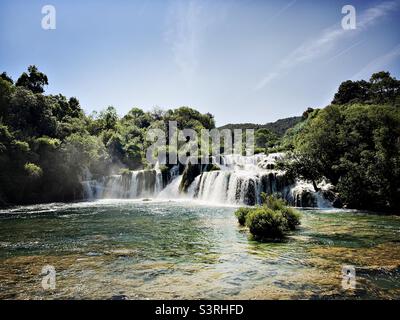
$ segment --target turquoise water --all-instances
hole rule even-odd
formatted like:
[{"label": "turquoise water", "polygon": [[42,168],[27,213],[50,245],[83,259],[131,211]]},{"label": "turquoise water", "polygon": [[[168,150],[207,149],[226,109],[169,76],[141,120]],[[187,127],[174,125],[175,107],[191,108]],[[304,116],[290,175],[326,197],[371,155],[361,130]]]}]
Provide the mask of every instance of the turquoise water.
[{"label": "turquoise water", "polygon": [[[302,226],[282,243],[258,243],[250,240],[247,229],[239,227],[233,213],[236,208],[211,206],[190,202],[114,201],[110,200],[84,203],[39,205],[0,211],[0,299],[109,299],[123,296],[130,299],[284,299],[337,299],[400,298],[400,218],[395,216],[380,216],[356,212],[334,211],[302,211]],[[44,265],[52,265],[56,270],[56,289],[48,291],[41,287],[41,270]],[[342,287],[342,265],[352,265],[356,267],[356,289],[346,290]]]}]

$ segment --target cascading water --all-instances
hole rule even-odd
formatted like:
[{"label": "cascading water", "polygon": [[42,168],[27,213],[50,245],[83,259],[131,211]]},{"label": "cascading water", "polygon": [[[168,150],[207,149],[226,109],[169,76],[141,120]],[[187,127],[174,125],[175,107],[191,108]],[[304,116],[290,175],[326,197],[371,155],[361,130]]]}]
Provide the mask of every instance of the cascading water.
[{"label": "cascading water", "polygon": [[[276,194],[285,199],[291,206],[314,207],[331,207],[331,203],[325,199],[322,191],[315,192],[312,184],[302,181],[295,181],[288,179],[284,172],[274,169],[276,161],[284,155],[280,153],[267,155],[242,156],[236,155],[226,156],[221,159],[221,164],[217,164],[220,170],[207,171],[207,166],[199,164],[194,178],[185,182],[188,175],[180,174],[178,165],[171,168],[167,180],[157,167],[153,170],[130,171],[124,174],[105,177],[99,180],[87,180],[82,183],[86,198],[91,199],[113,198],[124,199],[137,199],[150,197],[162,199],[175,199],[179,198],[190,199],[197,199],[202,201],[223,204],[238,204],[253,205],[261,203],[261,193],[263,192],[269,195]],[[183,183],[187,182],[188,188],[182,188]],[[327,189],[330,187],[326,185],[321,187]]]},{"label": "cascading water", "polygon": [[[284,173],[273,169],[274,158],[270,156],[258,155],[249,157],[239,156],[229,156],[225,157],[220,171],[204,172],[198,177],[194,181],[188,190],[191,194],[193,198],[218,203],[241,204],[253,205],[261,203],[261,193],[271,194],[278,193],[282,197],[289,200],[291,182],[287,181]],[[281,154],[274,154],[276,158]]]},{"label": "cascading water", "polygon": [[163,180],[161,170],[141,170],[139,171],[130,171],[121,175],[113,175],[105,177],[99,180],[84,181],[83,185],[86,198],[91,200],[96,199],[108,198],[121,199],[132,199],[156,196],[163,189]]}]

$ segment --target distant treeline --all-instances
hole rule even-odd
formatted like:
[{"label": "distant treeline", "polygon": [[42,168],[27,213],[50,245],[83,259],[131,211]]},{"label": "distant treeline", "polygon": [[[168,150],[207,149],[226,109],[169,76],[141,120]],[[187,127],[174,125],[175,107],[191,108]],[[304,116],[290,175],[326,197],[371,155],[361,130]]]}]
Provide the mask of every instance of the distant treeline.
[{"label": "distant treeline", "polygon": [[279,137],[281,137],[285,134],[288,129],[293,127],[302,121],[303,117],[288,117],[290,118],[281,119],[271,123],[263,124],[244,123],[242,124],[228,124],[218,128],[221,129],[232,129],[230,130],[239,129],[245,130],[248,129],[252,129],[256,130],[261,129],[266,129],[270,131]]}]

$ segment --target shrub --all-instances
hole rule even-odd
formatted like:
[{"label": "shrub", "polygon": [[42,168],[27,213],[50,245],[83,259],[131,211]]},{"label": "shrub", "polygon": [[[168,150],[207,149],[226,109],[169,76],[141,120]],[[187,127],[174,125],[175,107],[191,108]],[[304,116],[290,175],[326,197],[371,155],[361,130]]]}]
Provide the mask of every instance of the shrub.
[{"label": "shrub", "polygon": [[287,226],[287,222],[283,215],[278,211],[274,211],[266,207],[261,207],[252,210],[247,216],[246,221],[246,225],[249,229],[254,238],[258,240],[271,239],[282,239]]},{"label": "shrub", "polygon": [[264,192],[262,195],[263,203],[269,208],[275,211],[280,211],[284,218],[286,219],[287,223],[287,228],[290,230],[295,230],[296,226],[300,225],[300,216],[299,212],[292,208],[288,207],[286,202],[285,201],[285,200],[279,198],[273,195],[267,196]]},{"label": "shrub", "polygon": [[267,196],[264,192],[262,195],[263,206],[254,208],[239,208],[235,213],[236,216],[240,225],[246,225],[249,229],[250,232],[256,240],[264,240],[269,239],[273,240],[282,239],[287,231],[294,231],[299,224],[300,226],[300,214],[294,209],[287,206],[285,201],[275,196]]},{"label": "shrub", "polygon": [[298,211],[294,209],[289,207],[286,207],[280,210],[280,211],[282,215],[286,220],[286,224],[288,229],[291,230],[295,230],[296,228],[296,226],[300,225],[300,220],[301,216],[299,212]]},{"label": "shrub", "polygon": [[250,212],[254,209],[251,208],[243,207],[241,208],[240,208],[235,212],[235,216],[236,216],[240,225],[244,226],[246,221],[246,218],[249,212]]},{"label": "shrub", "polygon": [[28,143],[23,141],[15,140],[13,142],[14,147],[18,150],[18,151],[27,153],[28,152],[30,151],[30,148]]},{"label": "shrub", "polygon": [[262,193],[261,196],[263,204],[267,206],[269,208],[273,210],[281,210],[288,206],[287,205],[285,201],[282,199],[278,198],[278,197],[273,195],[269,195],[269,196],[264,193]]},{"label": "shrub", "polygon": [[35,142],[35,147],[39,150],[45,149],[50,150],[54,150],[58,148],[60,146],[61,142],[59,139],[51,138],[44,136],[36,139],[35,138],[34,144]]},{"label": "shrub", "polygon": [[24,168],[27,173],[29,177],[34,178],[39,178],[41,177],[43,173],[42,169],[38,166],[32,163],[26,163],[24,166]]}]

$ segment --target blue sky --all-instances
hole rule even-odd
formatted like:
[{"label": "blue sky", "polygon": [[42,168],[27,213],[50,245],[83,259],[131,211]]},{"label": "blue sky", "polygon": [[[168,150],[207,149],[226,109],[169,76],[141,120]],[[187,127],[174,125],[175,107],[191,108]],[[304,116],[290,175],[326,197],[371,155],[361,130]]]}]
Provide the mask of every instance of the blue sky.
[{"label": "blue sky", "polygon": [[[156,106],[166,109],[185,105],[214,114],[218,125],[247,122],[264,123],[290,116],[299,115],[308,107],[323,107],[329,103],[340,82],[349,79],[369,78],[372,72],[387,70],[400,79],[400,0],[377,1],[359,0],[336,1],[328,0],[313,1],[300,0],[259,1],[251,0],[146,0],[139,1],[117,0],[62,0],[0,0],[0,71],[5,71],[15,79],[32,63],[48,75],[50,83],[46,93],[62,93],[67,96],[76,96],[87,113],[113,105],[121,116],[135,105],[149,111]],[[341,26],[342,6],[352,4],[357,9],[357,30],[343,30]],[[57,30],[41,29],[42,6],[52,4],[57,12]]]}]

